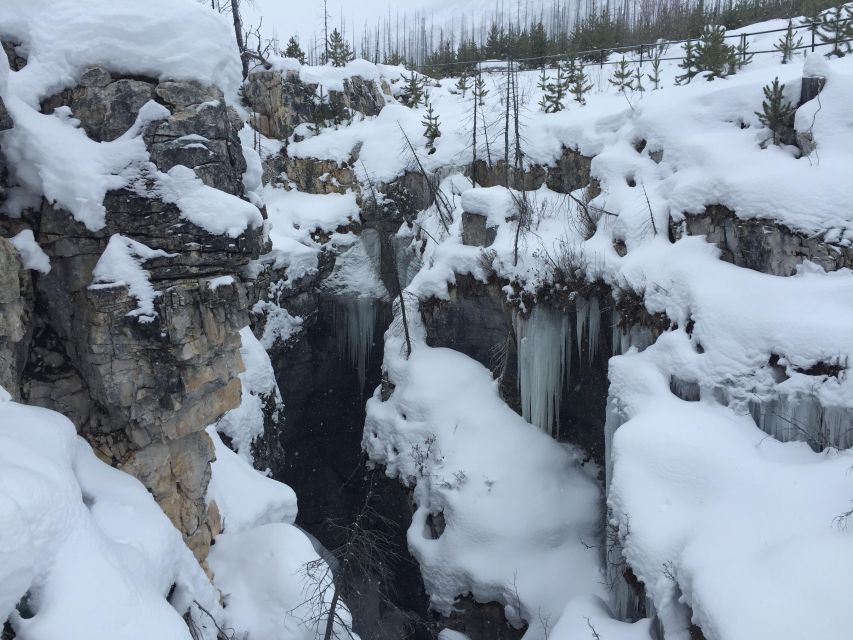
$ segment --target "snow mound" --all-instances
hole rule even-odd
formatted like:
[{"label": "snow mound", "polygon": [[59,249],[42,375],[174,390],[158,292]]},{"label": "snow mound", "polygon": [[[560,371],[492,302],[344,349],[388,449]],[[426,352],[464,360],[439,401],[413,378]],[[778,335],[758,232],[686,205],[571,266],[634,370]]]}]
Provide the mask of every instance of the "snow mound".
[{"label": "snow mound", "polygon": [[225,445],[214,427],[210,426],[206,429],[214,444],[216,457],[211,468],[212,473],[207,496],[208,502],[215,501],[222,518],[223,530],[228,533],[234,533],[266,524],[280,522],[293,523],[297,513],[297,502],[295,493],[289,486],[266,477]]},{"label": "snow mound", "polygon": [[[140,640],[158,637],[190,640],[189,631],[181,616],[195,599],[213,613],[218,610],[217,596],[179,534],[138,480],[99,461],[86,443],[76,436],[72,423],[55,412],[0,399],[0,549],[0,620],[8,617],[18,637],[30,640],[54,640],[61,637],[112,640]],[[24,618],[14,608],[28,594],[27,605],[34,615]],[[176,585],[169,601],[165,599],[172,586]]]},{"label": "snow mound", "polygon": [[205,85],[217,85],[228,98],[234,97],[241,82],[241,69],[232,27],[224,17],[192,0],[147,0],[143,3],[126,0],[87,0],[84,12],[78,2],[71,0],[4,0],[4,9],[0,17],[0,35],[4,41],[18,42],[29,63],[20,72],[10,74],[8,82],[11,91],[35,108],[43,98],[74,84],[86,66],[106,64],[112,72],[146,76],[160,79],[195,80]]},{"label": "snow mound", "polygon": [[614,358],[614,392],[630,418],[612,436],[613,472],[608,502],[628,562],[652,599],[669,638],[688,638],[690,622],[698,624],[707,640],[734,640],[759,637],[848,639],[850,626],[840,613],[853,595],[848,574],[853,562],[853,546],[842,516],[851,509],[850,472],[853,452],[830,450],[817,454],[801,442],[780,443],[759,430],[749,417],[710,402],[686,402],[670,394],[668,380],[652,362],[651,351]]},{"label": "snow mound", "polygon": [[[330,575],[326,571],[326,566],[317,554],[309,538],[300,529],[288,524],[269,524],[246,531],[219,535],[207,561],[215,575],[214,582],[223,594],[225,601],[226,624],[237,632],[238,637],[245,634],[254,640],[314,640],[323,637],[326,626],[322,611],[326,611],[331,601]],[[359,638],[337,622],[332,637]],[[336,610],[347,627],[351,622],[344,606]],[[311,563],[316,573],[308,573]],[[316,601],[313,596],[324,589]]]},{"label": "snow mound", "polygon": [[403,343],[393,330],[386,335],[386,369],[395,388],[389,400],[382,402],[378,391],[368,402],[363,445],[373,463],[385,465],[387,474],[415,487],[416,512],[408,532],[408,545],[419,563],[433,608],[449,614],[457,597],[469,593],[480,602],[496,601],[504,604],[508,619],[516,624],[529,623],[528,638],[542,638],[544,619],[555,620],[571,597],[585,593],[604,594],[598,552],[583,542],[595,540],[600,519],[600,489],[581,467],[577,450],[557,443],[514,413],[501,399],[488,369],[454,350],[426,347],[418,336],[423,328],[415,326],[416,345],[409,359],[402,358]]}]

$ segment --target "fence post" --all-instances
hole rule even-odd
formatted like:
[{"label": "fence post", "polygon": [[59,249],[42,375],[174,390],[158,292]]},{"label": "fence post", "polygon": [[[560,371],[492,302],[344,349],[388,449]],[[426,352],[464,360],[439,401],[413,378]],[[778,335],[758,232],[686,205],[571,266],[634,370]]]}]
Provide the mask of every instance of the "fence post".
[{"label": "fence post", "polygon": [[639,65],[641,69],[643,62],[644,50],[644,46],[645,45],[641,44],[639,53],[640,53]]},{"label": "fence post", "polygon": [[605,50],[601,48],[600,57],[600,68],[604,69],[603,68],[604,63],[605,59]]},{"label": "fence post", "polygon": [[742,32],[741,37],[741,47],[742,61],[746,61],[746,51],[747,53],[746,45],[746,34]]},{"label": "fence post", "polygon": [[816,26],[816,22],[812,22],[811,25],[811,52],[815,52],[815,38]]}]

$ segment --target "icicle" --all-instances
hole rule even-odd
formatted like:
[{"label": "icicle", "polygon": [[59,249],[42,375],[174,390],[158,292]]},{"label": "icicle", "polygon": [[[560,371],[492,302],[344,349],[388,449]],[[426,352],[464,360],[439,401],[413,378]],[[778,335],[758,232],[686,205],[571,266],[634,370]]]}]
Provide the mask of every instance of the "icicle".
[{"label": "icicle", "polygon": [[549,435],[553,434],[555,425],[559,425],[559,410],[564,384],[571,367],[570,330],[567,315],[554,310],[535,306],[528,319],[516,314],[518,378],[523,418]]},{"label": "icicle", "polygon": [[597,297],[590,298],[587,312],[588,318],[588,361],[591,365],[597,353],[601,316],[599,301]]},{"label": "icicle", "polygon": [[615,308],[611,312],[611,325],[612,329],[611,334],[611,355],[619,355],[623,353],[621,345],[621,330],[619,326],[621,315]]},{"label": "icicle", "polygon": [[576,315],[576,336],[579,359],[581,359],[583,351],[583,346],[582,341],[585,327],[587,323],[589,307],[589,303],[585,298],[578,296],[575,301]]},{"label": "icicle", "polygon": [[764,398],[751,398],[748,403],[749,410],[757,426],[774,438],[783,442],[796,440],[808,443],[814,450],[819,451],[829,447],[845,449],[853,445],[853,412],[849,408],[836,406],[823,406],[818,398],[811,394],[796,393]]},{"label": "icicle", "polygon": [[360,389],[364,390],[368,362],[373,341],[373,337],[377,316],[377,304],[375,300],[365,297],[339,297],[333,303],[334,323],[339,357],[346,360],[357,372]]}]

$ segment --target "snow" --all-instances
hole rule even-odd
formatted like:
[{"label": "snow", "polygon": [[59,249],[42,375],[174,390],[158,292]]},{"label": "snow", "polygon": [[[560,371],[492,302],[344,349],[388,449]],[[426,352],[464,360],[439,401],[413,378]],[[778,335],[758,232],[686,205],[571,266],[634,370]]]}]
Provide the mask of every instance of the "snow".
[{"label": "snow", "polygon": [[638,621],[632,624],[614,620],[610,611],[604,601],[595,596],[580,596],[570,601],[550,631],[549,640],[575,640],[588,638],[594,640],[596,633],[601,640],[648,640],[651,636],[650,620],[646,619]]},{"label": "snow", "polygon": [[79,3],[72,0],[4,0],[4,10],[0,18],[0,34],[4,41],[20,42],[29,64],[20,71],[9,75],[8,85],[11,91],[32,107],[37,107],[40,100],[73,85],[88,65],[103,65],[115,73],[146,76],[158,79],[195,80],[205,85],[217,85],[228,98],[235,98],[241,79],[240,63],[234,39],[233,28],[226,19],[193,0],[146,0],[143,4],[126,0],[87,0],[85,12],[81,12]]},{"label": "snow", "polygon": [[[709,640],[761,637],[799,637],[848,638],[849,628],[840,612],[853,593],[846,575],[853,558],[849,535],[838,518],[850,509],[849,475],[851,452],[812,452],[803,442],[780,443],[759,430],[748,416],[708,401],[688,402],[675,398],[655,362],[657,344],[643,352],[621,356],[612,360],[612,392],[621,400],[629,418],[613,435],[613,468],[609,504],[623,544],[625,556],[652,597],[669,639],[686,638],[690,616]],[[754,606],[759,594],[761,607]]]},{"label": "snow", "polygon": [[[175,165],[167,173],[155,172],[156,185],[150,195],[159,196],[166,202],[177,204],[184,218],[211,233],[236,238],[248,229],[263,226],[263,218],[257,206],[236,196],[204,184],[191,169],[182,165]],[[136,185],[137,190],[143,189],[139,180]]]},{"label": "snow", "polygon": [[[195,599],[214,613],[217,609],[216,594],[181,537],[139,481],[99,461],[85,441],[77,437],[70,421],[55,412],[0,399],[0,511],[4,525],[0,533],[0,620],[8,617],[18,637],[32,640],[79,637],[128,640],[161,637],[190,640],[189,631],[180,616]],[[27,592],[34,617],[23,618],[13,609]],[[175,590],[168,602],[165,597],[174,583]]]},{"label": "snow", "polygon": [[[363,445],[371,461],[384,466],[387,474],[414,488],[415,513],[407,535],[410,550],[419,563],[432,607],[447,615],[456,597],[470,592],[477,601],[503,603],[509,621],[531,625],[525,638],[543,638],[543,619],[556,619],[572,596],[587,593],[604,595],[598,551],[583,542],[595,540],[600,522],[600,489],[580,465],[580,452],[568,445],[561,445],[523,420],[499,398],[495,380],[484,366],[453,350],[425,346],[417,313],[410,309],[409,320],[414,341],[412,354],[407,360],[399,327],[386,333],[385,370],[395,390],[384,403],[377,391],[368,402]],[[442,514],[447,527],[437,537],[430,528],[436,514]]]},{"label": "snow", "polygon": [[147,260],[160,257],[168,258],[175,256],[162,250],[154,250],[137,241],[119,234],[113,234],[94,268],[91,289],[97,289],[113,287],[127,287],[130,295],[137,300],[137,307],[127,314],[145,323],[153,321],[155,316],[154,299],[158,295],[149,279],[149,274],[141,265]]},{"label": "snow", "polygon": [[207,281],[207,289],[215,290],[222,286],[230,286],[236,283],[232,275],[228,275],[211,278],[211,279]]},{"label": "snow", "polygon": [[216,459],[211,466],[211,476],[207,497],[208,503],[215,502],[222,517],[223,531],[230,534],[242,531],[266,524],[280,522],[293,523],[297,513],[297,501],[295,493],[289,486],[265,476],[251,466],[251,464],[225,446],[213,425],[206,429],[215,446]]},{"label": "snow", "polygon": [[[14,94],[3,97],[15,127],[1,135],[3,151],[9,161],[12,175],[21,185],[31,192],[44,195],[47,200],[67,210],[92,232],[104,227],[106,212],[102,202],[108,191],[127,186],[141,164],[148,160],[148,156],[141,133],[146,124],[169,116],[168,109],[151,101],[143,106],[133,127],[115,141],[98,143],[89,139],[67,109],[61,108],[49,115],[41,114]],[[7,210],[11,215],[20,216],[20,210]]]},{"label": "snow", "polygon": [[253,442],[264,434],[265,417],[264,412],[266,406],[272,400],[273,412],[271,419],[277,422],[283,406],[281,396],[270,359],[263,344],[256,338],[249,326],[240,330],[241,346],[240,351],[245,369],[239,376],[241,383],[241,404],[224,415],[215,425],[216,429],[227,436],[240,457],[251,466],[253,461],[251,448]]},{"label": "snow", "polygon": [[[318,556],[310,540],[302,531],[290,524],[280,523],[265,525],[245,531],[220,535],[211,549],[208,561],[214,575],[214,582],[224,595],[226,625],[234,629],[238,638],[245,634],[254,640],[315,640],[323,635],[325,628],[325,616],[317,616],[318,610],[326,610],[331,600],[332,591],[326,565]],[[337,622],[333,637],[351,637]],[[344,606],[337,611],[348,623],[348,614]]]},{"label": "snow", "polygon": [[46,275],[51,269],[49,257],[44,252],[35,240],[33,232],[29,229],[25,229],[9,239],[20,254],[24,268],[38,271]]}]

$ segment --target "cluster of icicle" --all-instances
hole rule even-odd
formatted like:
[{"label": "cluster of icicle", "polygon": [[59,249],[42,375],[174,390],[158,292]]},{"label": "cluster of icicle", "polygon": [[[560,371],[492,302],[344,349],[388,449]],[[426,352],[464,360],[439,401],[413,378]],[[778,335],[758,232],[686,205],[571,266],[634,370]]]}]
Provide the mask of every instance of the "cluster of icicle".
[{"label": "cluster of icicle", "polygon": [[[517,312],[515,319],[517,351],[517,373],[521,401],[522,415],[526,420],[544,432],[552,436],[559,422],[560,406],[563,390],[570,382],[573,350],[571,324],[567,313],[538,304],[527,317]],[[589,364],[593,361],[597,353],[601,316],[599,300],[594,297],[589,299],[577,297],[575,301],[576,309],[575,333],[578,355],[586,352]]]}]

